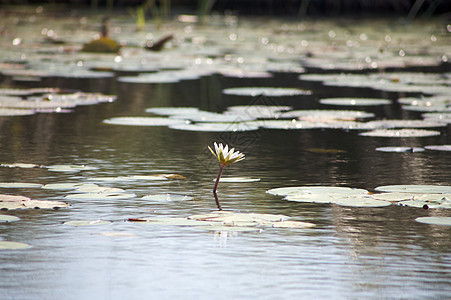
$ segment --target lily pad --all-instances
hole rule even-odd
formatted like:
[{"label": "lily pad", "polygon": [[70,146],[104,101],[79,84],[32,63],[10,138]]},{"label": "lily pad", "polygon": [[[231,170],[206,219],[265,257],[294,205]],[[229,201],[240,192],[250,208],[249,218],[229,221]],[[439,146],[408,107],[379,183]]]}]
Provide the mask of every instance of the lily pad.
[{"label": "lily pad", "polygon": [[103,123],[115,125],[138,126],[166,126],[178,124],[184,124],[187,122],[184,120],[166,118],[150,117],[118,117],[116,118],[112,118],[104,120]]},{"label": "lily pad", "polygon": [[295,187],[287,187],[277,188],[271,189],[266,191],[267,193],[275,195],[284,196],[296,194],[331,194],[335,193],[346,194],[368,194],[368,191],[363,189],[359,189],[347,187],[322,186],[321,186],[299,186]]},{"label": "lily pad", "polygon": [[0,116],[21,116],[32,115],[36,113],[36,111],[31,109],[24,109],[6,108],[0,108]]},{"label": "lily pad", "polygon": [[170,118],[180,119],[184,119],[189,120],[196,122],[204,122],[217,123],[221,122],[226,123],[233,123],[247,121],[256,119],[251,115],[242,114],[238,114],[230,112],[222,113],[218,113],[206,111],[197,111],[196,113],[184,114],[174,115]]},{"label": "lily pad", "polygon": [[231,106],[227,108],[227,112],[235,113],[239,115],[248,115],[254,118],[265,118],[269,119],[278,117],[282,111],[287,111],[293,108],[289,106],[281,106],[259,105],[244,105],[242,106]]},{"label": "lily pad", "polygon": [[376,137],[384,137],[397,138],[420,137],[425,137],[436,136],[441,135],[439,131],[426,130],[416,129],[402,129],[398,130],[394,129],[379,129],[381,130],[376,130],[368,132],[360,133],[359,135],[363,136]]},{"label": "lily pad", "polygon": [[202,215],[193,215],[188,217],[188,219],[192,219],[197,220],[219,222],[229,225],[241,222],[251,222],[259,224],[265,222],[278,222],[283,221],[289,218],[288,216],[284,215],[267,214],[247,213],[219,212],[221,213],[214,213]]},{"label": "lily pad", "polygon": [[187,115],[200,112],[199,111],[199,109],[194,107],[157,107],[153,108],[149,108],[145,110],[146,112],[161,115],[166,115],[170,116],[175,115]]},{"label": "lily pad", "polygon": [[[155,175],[134,175],[128,176],[106,177],[92,177],[88,178],[88,180],[93,181],[109,181],[113,182],[130,181],[144,180],[147,181],[166,181],[169,179],[176,179],[177,174],[157,174]],[[179,179],[184,176],[178,175],[181,176]],[[170,177],[173,176],[175,177]]]},{"label": "lily pad", "polygon": [[281,118],[298,118],[302,120],[315,121],[345,120],[354,120],[358,119],[371,118],[375,116],[374,114],[362,111],[346,110],[295,110],[293,111],[286,112],[280,115]]},{"label": "lily pad", "polygon": [[375,188],[376,191],[389,192],[413,193],[426,194],[451,194],[451,186],[441,185],[389,185],[385,186],[380,186]]},{"label": "lily pad", "polygon": [[243,122],[244,123],[207,123],[185,124],[178,124],[169,126],[169,128],[179,130],[191,131],[206,132],[236,132],[251,131],[258,130],[259,127],[254,125]]},{"label": "lily pad", "polygon": [[29,163],[14,163],[10,164],[0,164],[0,166],[4,167],[15,168],[23,168],[27,169],[32,168],[42,168],[43,166],[35,164]]},{"label": "lily pad", "polygon": [[293,193],[295,194],[290,194],[285,197],[284,199],[290,201],[298,202],[313,203],[324,203],[329,204],[334,203],[337,199],[336,194],[326,194],[322,193],[318,194],[305,194]]},{"label": "lily pad", "polygon": [[161,201],[165,202],[178,201],[182,201],[191,200],[194,198],[193,197],[185,195],[173,194],[156,194],[152,195],[147,195],[142,197],[141,199],[146,200]]},{"label": "lily pad", "polygon": [[0,188],[40,188],[44,185],[40,184],[34,183],[16,182],[0,182]]},{"label": "lily pad", "polygon": [[311,129],[320,128],[321,124],[305,121],[301,121],[293,119],[294,120],[259,120],[255,122],[247,124],[255,124],[260,127],[268,129],[275,129],[290,130]]},{"label": "lily pad", "polygon": [[367,124],[377,128],[430,128],[441,127],[445,127],[448,125],[444,122],[440,122],[439,120],[434,121],[418,120],[379,120],[375,121],[371,121],[367,123]]},{"label": "lily pad", "polygon": [[401,147],[403,146],[395,147],[391,147],[387,146],[389,147],[380,147],[376,148],[376,151],[387,152],[405,152],[410,153],[417,152],[421,152],[425,151],[425,149],[420,147]]},{"label": "lily pad", "polygon": [[0,214],[0,222],[11,222],[20,220],[20,218],[15,216],[10,215],[6,215]]},{"label": "lily pad", "polygon": [[24,196],[13,195],[1,194],[0,195],[0,202],[14,202],[27,201],[32,199]]},{"label": "lily pad", "polygon": [[385,193],[378,193],[372,194],[372,197],[377,200],[381,200],[393,202],[397,202],[409,200],[411,200],[415,197],[420,195],[418,194],[411,193],[391,192],[387,192]]},{"label": "lily pad", "polygon": [[51,184],[46,184],[43,186],[42,187],[43,189],[60,190],[72,190],[81,188],[92,187],[98,187],[98,185],[90,183],[55,183]]},{"label": "lily pad", "polygon": [[434,225],[438,225],[451,226],[451,217],[419,217],[414,220],[416,221],[422,223]]},{"label": "lily pad", "polygon": [[101,186],[83,186],[76,189],[75,192],[82,193],[101,193],[106,194],[123,193],[126,191],[120,188],[105,187]]},{"label": "lily pad", "polygon": [[325,98],[319,100],[319,103],[324,104],[330,105],[347,106],[371,106],[384,105],[388,105],[392,103],[392,101],[387,99],[371,98]]},{"label": "lily pad", "polygon": [[66,225],[78,227],[83,226],[93,226],[106,225],[112,223],[109,221],[104,220],[98,219],[100,220],[77,220],[64,222],[63,224]]},{"label": "lily pad", "polygon": [[352,196],[340,198],[335,201],[334,203],[342,206],[363,207],[382,207],[391,205],[392,204],[388,201],[378,200],[366,195],[355,195],[357,196]]},{"label": "lily pad", "polygon": [[296,221],[292,221],[288,220],[288,221],[277,222],[269,223],[271,227],[276,228],[306,228],[315,227],[316,225],[312,223],[306,222]]},{"label": "lily pad", "polygon": [[[260,179],[259,178],[241,177],[221,177],[220,180],[220,182],[231,183],[238,183],[255,182],[260,181]],[[216,179],[213,179],[213,181],[216,181]]]},{"label": "lily pad", "polygon": [[304,95],[311,95],[311,91],[294,88],[267,87],[238,87],[236,88],[228,88],[223,90],[223,93],[228,95],[243,96],[250,96],[254,97],[259,95],[263,95],[271,97],[293,96]]},{"label": "lily pad", "polygon": [[451,145],[427,145],[429,146],[425,146],[425,149],[429,150],[442,151],[451,151]]},{"label": "lily pad", "polygon": [[32,246],[26,243],[9,241],[0,241],[0,250],[15,250],[26,249],[31,247]]},{"label": "lily pad", "polygon": [[47,167],[49,171],[62,172],[71,172],[69,173],[75,172],[91,170],[95,170],[99,169],[97,167],[82,165],[49,165],[51,166],[47,166]]},{"label": "lily pad", "polygon": [[113,200],[128,199],[136,197],[136,194],[132,193],[114,192],[109,192],[107,189],[106,191],[94,193],[84,193],[70,194],[65,196],[65,198],[69,199],[78,200],[109,200]]},{"label": "lily pad", "polygon": [[25,208],[38,209],[51,209],[66,208],[71,206],[67,203],[60,201],[37,200],[36,200],[31,200],[27,201],[23,201],[22,204]]},{"label": "lily pad", "polygon": [[426,113],[422,114],[422,116],[425,120],[434,121],[438,121],[448,123],[448,124],[451,123],[451,112],[447,113]]},{"label": "lily pad", "polygon": [[148,218],[140,218],[139,221],[147,224],[164,225],[185,226],[197,226],[210,225],[211,223],[180,217],[170,217],[166,218],[162,217],[150,217]]},{"label": "lily pad", "polygon": [[37,200],[33,200],[27,197],[22,196],[8,195],[0,194],[0,209],[3,210],[26,209],[26,208],[37,209],[50,209],[65,208],[71,206],[65,202],[57,201]]}]

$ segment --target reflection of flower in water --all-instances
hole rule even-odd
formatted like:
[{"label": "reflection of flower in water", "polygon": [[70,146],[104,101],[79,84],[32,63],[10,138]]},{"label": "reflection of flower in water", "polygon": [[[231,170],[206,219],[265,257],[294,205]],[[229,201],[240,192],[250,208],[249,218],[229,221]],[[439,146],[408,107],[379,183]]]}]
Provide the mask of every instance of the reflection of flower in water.
[{"label": "reflection of flower in water", "polygon": [[216,193],[220,178],[222,174],[224,167],[239,161],[244,160],[245,156],[244,154],[237,151],[233,148],[229,149],[228,145],[223,146],[222,142],[219,145],[215,142],[214,144],[215,150],[214,152],[209,145],[208,148],[211,152],[218,160],[220,164],[220,168],[215,184],[213,191],[217,205],[219,210],[222,210]]}]

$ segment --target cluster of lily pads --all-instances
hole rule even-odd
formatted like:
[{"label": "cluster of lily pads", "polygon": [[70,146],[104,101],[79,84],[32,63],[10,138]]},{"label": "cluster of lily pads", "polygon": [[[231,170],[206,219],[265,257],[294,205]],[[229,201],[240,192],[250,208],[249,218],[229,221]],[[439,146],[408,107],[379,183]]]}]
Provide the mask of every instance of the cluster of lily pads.
[{"label": "cluster of lily pads", "polygon": [[[440,119],[434,120],[382,120],[362,121],[376,116],[372,113],[356,110],[294,110],[289,106],[250,105],[248,106],[231,106],[221,113],[205,111],[194,107],[160,107],[150,108],[145,111],[165,117],[117,117],[104,120],[105,124],[136,126],[167,126],[172,129],[192,131],[219,131],[223,132],[230,131],[249,131],[263,129],[300,130],[309,129],[342,129],[348,131],[361,130],[360,136],[391,137],[399,138],[406,137],[416,137],[437,136],[442,133],[438,130],[422,129],[425,128],[445,128],[448,124]],[[371,99],[372,101],[389,101],[385,99]],[[352,101],[364,101],[369,99],[352,99]],[[337,100],[335,99],[323,99],[327,100]],[[341,99],[347,101],[351,99]],[[276,89],[283,90],[281,87]]]},{"label": "cluster of lily pads", "polygon": [[270,189],[267,193],[280,196],[284,196],[285,200],[297,202],[316,203],[331,203],[344,206],[363,207],[382,207],[394,204],[427,209],[431,208],[434,209],[438,208],[447,209],[451,209],[451,186],[437,185],[390,185],[388,186],[380,186],[375,188],[376,193],[371,193],[364,189],[345,187],[313,186],[286,187]]},{"label": "cluster of lily pads", "polygon": [[16,116],[31,115],[37,113],[47,113],[54,112],[59,113],[70,112],[77,106],[88,105],[92,105],[100,103],[107,103],[115,101],[116,96],[99,94],[100,93],[88,93],[68,91],[61,90],[57,88],[31,88],[27,89],[5,88],[0,88],[0,116]]}]

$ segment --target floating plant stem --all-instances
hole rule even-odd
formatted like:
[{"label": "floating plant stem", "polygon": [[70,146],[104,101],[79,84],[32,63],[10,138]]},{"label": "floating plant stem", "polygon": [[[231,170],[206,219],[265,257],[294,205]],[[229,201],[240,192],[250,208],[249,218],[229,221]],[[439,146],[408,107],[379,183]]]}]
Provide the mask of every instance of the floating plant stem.
[{"label": "floating plant stem", "polygon": [[243,160],[246,156],[233,148],[229,149],[228,145],[223,146],[222,142],[218,145],[216,142],[214,143],[215,151],[213,151],[208,145],[208,148],[211,152],[218,160],[220,164],[220,168],[218,174],[213,190],[213,192],[219,211],[221,208],[217,195],[217,190],[219,183],[224,167],[236,162]]}]

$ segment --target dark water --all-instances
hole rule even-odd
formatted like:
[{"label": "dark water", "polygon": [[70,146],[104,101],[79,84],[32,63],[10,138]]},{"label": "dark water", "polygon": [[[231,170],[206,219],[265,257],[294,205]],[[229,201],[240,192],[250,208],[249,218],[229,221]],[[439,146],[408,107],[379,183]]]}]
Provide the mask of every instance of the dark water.
[{"label": "dark water", "polygon": [[[18,223],[0,223],[1,239],[30,243],[32,248],[18,251],[0,251],[0,299],[11,299],[310,299],[314,298],[351,299],[446,299],[451,297],[451,227],[419,224],[413,220],[421,216],[451,216],[448,211],[425,210],[396,206],[381,208],[354,208],[330,205],[289,202],[265,193],[267,189],[286,186],[315,185],[347,186],[372,190],[377,186],[392,184],[451,184],[451,157],[447,152],[389,153],[375,151],[376,146],[422,146],[436,144],[451,144],[451,127],[444,128],[440,137],[397,139],[362,137],[356,132],[337,130],[262,130],[232,134],[179,131],[163,127],[138,127],[106,125],[101,120],[121,116],[147,116],[145,108],[161,106],[194,106],[213,111],[221,111],[230,105],[258,104],[261,99],[221,95],[222,88],[241,86],[290,86],[312,89],[314,95],[269,99],[280,105],[291,105],[298,109],[319,108],[318,97],[357,96],[396,98],[400,95],[366,89],[334,88],[298,81],[295,75],[280,74],[271,79],[233,79],[214,76],[172,84],[129,84],[108,80],[53,79],[58,86],[119,95],[117,102],[76,108],[73,114],[39,114],[23,117],[0,117],[0,160],[5,163],[74,164],[95,166],[97,170],[69,173],[51,172],[44,169],[1,168],[0,181],[48,183],[67,182],[87,182],[89,177],[143,175],[162,173],[177,173],[189,179],[166,182],[112,182],[104,185],[123,188],[138,195],[134,198],[123,200],[68,200],[73,208],[58,210],[33,210],[8,212],[22,218]],[[269,229],[259,233],[209,233],[194,228],[151,225],[125,222],[126,218],[152,216],[185,216],[215,210],[215,203],[210,191],[219,166],[206,148],[215,141],[230,142],[247,155],[244,161],[225,169],[224,175],[260,178],[260,183],[220,183],[219,196],[223,209],[244,212],[286,214],[298,220],[316,223],[318,227],[307,229]],[[40,199],[64,201],[68,192],[37,189],[0,189],[0,193],[18,194]],[[192,194],[194,201],[159,203],[142,200],[141,196],[160,193]],[[364,108],[382,118],[400,118],[402,114],[396,105]],[[94,220],[102,218],[113,222],[105,226],[71,227],[62,223],[71,220]],[[110,237],[97,234],[112,231],[134,234],[126,237]],[[325,152],[311,151],[312,148],[342,150]],[[420,117],[412,113],[409,118]]]}]

